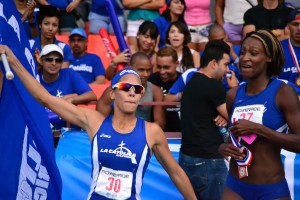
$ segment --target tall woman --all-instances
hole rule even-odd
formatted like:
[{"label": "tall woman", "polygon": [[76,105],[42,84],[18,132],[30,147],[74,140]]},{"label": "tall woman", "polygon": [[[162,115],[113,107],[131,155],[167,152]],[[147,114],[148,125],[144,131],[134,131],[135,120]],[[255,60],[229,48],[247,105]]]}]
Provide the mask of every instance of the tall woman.
[{"label": "tall woman", "polygon": [[[227,108],[228,112],[231,117],[231,125],[230,130],[233,136],[232,142],[224,143],[219,147],[219,151],[226,157],[231,156],[230,168],[226,183],[226,188],[223,195],[223,199],[237,200],[238,199],[290,199],[290,195],[281,159],[280,153],[282,149],[299,153],[300,149],[299,145],[300,141],[300,105],[296,93],[292,87],[274,78],[281,72],[284,61],[283,51],[279,42],[271,32],[264,30],[260,30],[247,35],[243,41],[240,56],[240,67],[241,75],[248,81],[237,88],[231,89],[227,94]],[[233,141],[238,147],[233,146]]]}]

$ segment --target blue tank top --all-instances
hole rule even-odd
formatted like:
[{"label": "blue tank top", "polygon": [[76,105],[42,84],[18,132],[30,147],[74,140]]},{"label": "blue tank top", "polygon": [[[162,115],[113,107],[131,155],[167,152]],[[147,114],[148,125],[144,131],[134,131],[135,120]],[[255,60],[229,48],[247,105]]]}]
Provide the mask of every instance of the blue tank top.
[{"label": "blue tank top", "polygon": [[142,180],[145,172],[150,160],[150,149],[147,143],[146,136],[145,121],[137,117],[136,125],[132,132],[126,134],[122,134],[115,131],[112,126],[112,117],[110,114],[103,122],[92,142],[92,182],[89,197],[88,199],[140,199],[140,193],[142,185]]},{"label": "blue tank top", "polygon": [[276,104],[276,95],[279,88],[283,82],[274,78],[270,84],[261,92],[259,94],[250,96],[246,94],[246,89],[247,83],[240,85],[237,91],[233,107],[233,113],[231,119],[231,123],[240,119],[244,119],[252,121],[263,125],[279,132],[285,132],[287,129],[287,124],[284,117],[282,112],[278,108]]}]

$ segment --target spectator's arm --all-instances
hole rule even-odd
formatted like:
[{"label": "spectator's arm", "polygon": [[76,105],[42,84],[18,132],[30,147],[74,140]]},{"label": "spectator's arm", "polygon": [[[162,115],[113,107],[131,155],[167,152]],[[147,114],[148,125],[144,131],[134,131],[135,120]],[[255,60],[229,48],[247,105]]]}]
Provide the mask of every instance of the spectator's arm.
[{"label": "spectator's arm", "polygon": [[70,62],[68,61],[64,61],[62,65],[62,69],[67,68],[69,68]]},{"label": "spectator's arm", "polygon": [[36,0],[39,4],[44,5],[51,5],[46,1],[48,0]]},{"label": "spectator's arm", "polygon": [[100,75],[96,77],[94,82],[90,83],[91,84],[105,84],[105,76],[104,75]]},{"label": "spectator's arm", "polygon": [[147,3],[141,6],[140,7],[140,8],[145,9],[155,10],[159,9],[164,6],[166,2],[164,1],[166,0],[153,0],[149,3]]},{"label": "spectator's arm", "polygon": [[37,37],[39,33],[38,29],[36,25],[35,19],[33,14],[34,12],[34,8],[35,10],[36,5],[35,1],[30,1],[32,2],[27,2],[25,11],[21,19],[22,22],[25,22],[27,19],[29,24],[31,36],[33,38]]},{"label": "spectator's arm", "polygon": [[34,9],[36,5],[35,1],[31,1],[33,2],[27,2],[26,4],[26,8],[23,15],[21,19],[22,22],[26,21],[27,19],[31,19],[29,18],[34,16],[33,15]]},{"label": "spectator's arm", "polygon": [[110,81],[110,79],[111,81],[113,77],[116,73],[116,64],[114,64],[111,60],[111,62],[106,71],[106,74],[105,75],[106,79]]},{"label": "spectator's arm", "polygon": [[[183,75],[181,75],[172,86],[169,90],[168,95],[167,93],[165,97],[164,95],[164,101],[169,102],[180,102],[182,97],[182,93],[184,89],[186,84],[183,78]],[[184,73],[188,73],[188,70],[187,72]]]},{"label": "spectator's arm", "polygon": [[154,50],[156,53],[159,49],[159,47],[158,47],[160,40],[160,36],[159,34],[156,40],[156,44]]},{"label": "spectator's arm", "polygon": [[286,27],[285,29],[276,29],[272,30],[272,32],[277,38],[277,39],[281,41],[282,40],[288,39],[290,35],[289,34],[289,30],[288,32]]},{"label": "spectator's arm", "polygon": [[192,57],[193,55],[194,67],[199,67],[200,65],[200,55],[198,51],[194,51]]},{"label": "spectator's arm", "polygon": [[226,107],[226,103],[224,103],[222,104],[217,107],[216,108],[218,112],[219,112],[222,117],[228,121],[228,115]]},{"label": "spectator's arm", "polygon": [[237,82],[239,82],[234,71],[232,70],[230,70],[231,74],[231,76],[227,76],[226,74],[227,83],[230,88],[232,88],[238,86],[239,83]]},{"label": "spectator's arm", "polygon": [[123,0],[123,3],[124,7],[131,9],[138,8],[154,10],[156,10],[164,6],[165,2],[165,0],[142,0],[138,1],[134,0]]},{"label": "spectator's arm", "polygon": [[252,25],[247,25],[243,27],[243,39],[245,37],[247,33],[251,32],[256,30],[255,26],[251,24]]},{"label": "spectator's arm", "polygon": [[229,45],[230,49],[230,55],[232,59],[233,60],[234,60],[238,57],[234,50],[232,43],[228,42],[225,42]]},{"label": "spectator's arm", "polygon": [[110,64],[107,69],[106,71],[106,75],[105,75],[107,79],[107,80],[111,80],[115,74],[116,72],[116,68],[117,64],[126,63],[128,63],[130,59],[131,53],[130,55],[129,49],[128,49],[124,50],[124,51],[120,53],[111,60]]},{"label": "spectator's arm", "polygon": [[123,0],[123,6],[126,8],[132,9],[137,8],[139,8],[143,5],[147,3],[153,2],[151,1],[153,0],[138,0],[140,1],[134,0]]},{"label": "spectator's arm", "polygon": [[220,25],[221,26],[223,26],[224,23],[223,16],[225,4],[225,0],[216,0],[215,7],[215,11],[216,23]]},{"label": "spectator's arm", "polygon": [[105,116],[109,115],[110,114],[112,110],[111,107],[111,103],[113,102],[110,96],[110,93],[112,89],[110,88],[112,87],[108,87],[108,89],[107,87],[98,101],[96,106],[96,110],[98,111]]},{"label": "spectator's arm", "polygon": [[36,48],[34,52],[34,57],[40,67],[41,65],[42,67],[41,54],[38,48]]},{"label": "spectator's arm", "polygon": [[164,96],[164,101],[167,102],[180,102],[180,101],[182,97],[182,93],[180,92],[176,93],[178,94],[171,94],[169,93],[165,95],[167,96]]},{"label": "spectator's arm", "polygon": [[[154,122],[156,123],[163,129],[165,128],[166,122],[165,110],[163,106],[153,106],[153,112]],[[154,101],[161,102],[163,101],[163,93],[161,89],[157,86],[153,84],[152,85],[152,89],[154,100]]]},{"label": "spectator's arm", "polygon": [[150,59],[152,67],[152,73],[154,73],[158,71],[157,68],[157,61],[156,63],[157,58],[157,54],[155,52]]},{"label": "spectator's arm", "polygon": [[225,127],[229,124],[228,123],[225,118],[220,115],[219,115],[214,119],[216,126]]},{"label": "spectator's arm", "polygon": [[82,0],[73,0],[66,8],[66,12],[70,13],[71,12],[74,10],[78,7]]},{"label": "spectator's arm", "polygon": [[62,98],[71,103],[76,104],[74,105],[88,103],[91,101],[96,101],[97,99],[97,98],[94,92],[92,91],[88,91],[90,92],[86,92],[80,95],[75,94],[71,94],[63,96]]}]

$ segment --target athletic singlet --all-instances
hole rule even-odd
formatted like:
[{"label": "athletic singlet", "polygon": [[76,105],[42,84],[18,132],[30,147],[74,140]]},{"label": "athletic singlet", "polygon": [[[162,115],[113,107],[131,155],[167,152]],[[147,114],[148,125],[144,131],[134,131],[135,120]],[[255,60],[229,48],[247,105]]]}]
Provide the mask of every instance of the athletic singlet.
[{"label": "athletic singlet", "polygon": [[115,131],[112,126],[112,117],[110,114],[103,122],[92,142],[92,182],[90,192],[88,199],[94,200],[105,199],[140,199],[140,193],[142,185],[142,180],[145,172],[150,160],[150,150],[146,138],[145,124],[144,120],[137,118],[136,126],[133,131],[127,134],[121,134]]},{"label": "athletic singlet", "polygon": [[231,119],[231,123],[240,119],[244,119],[252,121],[263,125],[279,132],[285,132],[287,128],[287,124],[283,115],[276,105],[276,95],[278,90],[283,82],[274,78],[273,80],[263,91],[256,95],[248,96],[246,93],[246,89],[247,83],[240,85],[237,91],[233,107],[233,113]]}]

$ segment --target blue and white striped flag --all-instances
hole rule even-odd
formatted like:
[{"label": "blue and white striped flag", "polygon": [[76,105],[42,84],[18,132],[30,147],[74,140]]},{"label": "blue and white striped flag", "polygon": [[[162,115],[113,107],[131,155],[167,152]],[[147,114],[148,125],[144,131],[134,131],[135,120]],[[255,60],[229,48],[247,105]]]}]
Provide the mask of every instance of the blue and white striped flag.
[{"label": "blue and white striped flag", "polygon": [[[47,115],[44,108],[38,104],[36,100],[29,94],[16,75],[12,81],[6,80],[5,77],[0,77],[0,83],[3,82],[0,97],[0,195],[0,199],[48,199],[52,200],[61,199],[61,190],[62,186],[61,179],[58,169],[55,162],[55,154],[52,135]],[[30,52],[29,45],[19,14],[12,0],[0,0],[0,40],[2,44],[8,45],[27,70],[38,79],[37,71],[34,65],[33,58]],[[0,67],[3,74],[5,74],[2,62],[0,62]]]}]

